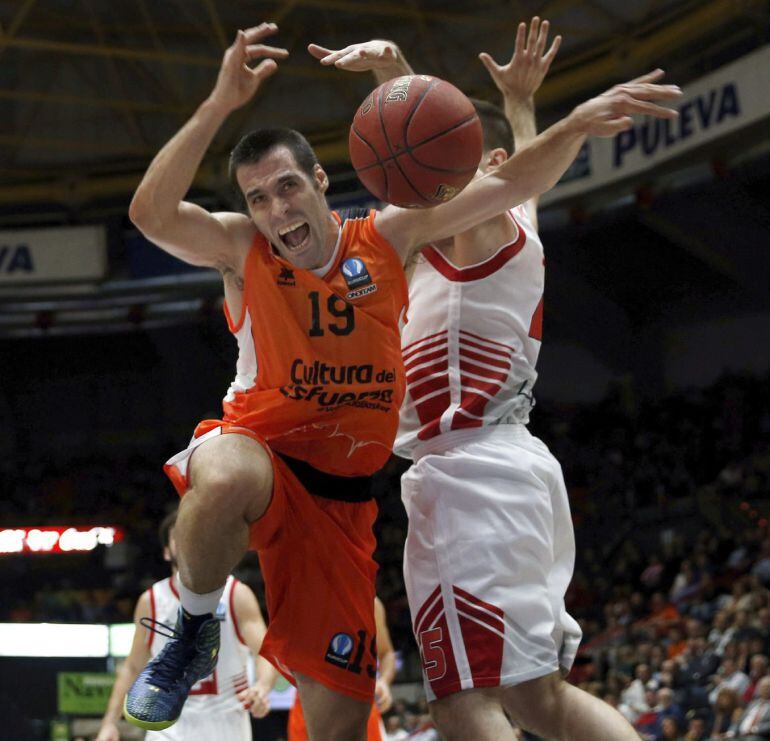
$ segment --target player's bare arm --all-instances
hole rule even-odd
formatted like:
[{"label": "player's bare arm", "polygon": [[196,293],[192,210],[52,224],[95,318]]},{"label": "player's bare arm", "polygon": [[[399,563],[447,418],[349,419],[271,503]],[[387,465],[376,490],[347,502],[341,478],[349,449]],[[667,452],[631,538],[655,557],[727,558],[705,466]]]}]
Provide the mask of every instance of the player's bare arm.
[{"label": "player's bare arm", "polygon": [[633,126],[632,115],[648,115],[658,118],[676,118],[677,111],[652,101],[673,101],[682,95],[679,86],[658,84],[648,81],[658,73],[654,72],[615,87],[575,108],[572,113],[536,137],[531,144],[517,152],[496,168],[472,182],[450,202],[430,209],[401,209],[391,205],[376,215],[376,225],[383,236],[390,241],[404,260],[419,246],[463,232],[552,188],[569,166],[587,137],[611,137]]},{"label": "player's bare arm", "polygon": [[314,44],[308,45],[308,51],[325,66],[334,66],[339,69],[354,72],[373,72],[378,85],[399,76],[415,74],[399,47],[394,41],[376,39],[370,41],[353,44],[338,50],[333,50]]},{"label": "player's bare arm", "polygon": [[380,599],[375,597],[376,644],[379,674],[375,688],[375,702],[380,713],[384,713],[389,710],[393,702],[390,688],[396,676],[396,664],[395,653],[387,624],[385,608]]},{"label": "player's bare arm", "polygon": [[[562,37],[558,34],[546,51],[551,23],[536,16],[531,19],[528,35],[526,23],[522,22],[518,25],[513,54],[508,63],[499,66],[487,52],[480,53],[479,58],[489,73],[494,83],[503,96],[504,110],[513,130],[515,148],[518,149],[531,143],[537,135],[534,97],[548,72],[561,44]],[[533,224],[537,229],[537,196],[526,203]]]},{"label": "player's bare arm", "polygon": [[234,213],[211,213],[200,207],[184,200],[203,158],[219,128],[231,113],[247,103],[255,96],[261,85],[278,68],[275,60],[287,57],[288,51],[259,43],[265,38],[277,32],[276,24],[264,23],[237,33],[235,41],[225,52],[216,83],[211,93],[182,128],[160,151],[150,165],[134,195],[129,212],[130,217],[144,235],[166,251],[190,264],[217,268],[224,273],[237,265],[250,244],[255,229],[246,215]]},{"label": "player's bare arm", "polygon": [[134,614],[135,631],[129,654],[119,669],[109,698],[108,705],[95,741],[119,741],[120,737],[117,722],[122,716],[123,700],[131,685],[144,667],[150,657],[150,652],[147,646],[147,631],[141,624],[142,618],[151,618],[151,610],[149,592],[145,591],[140,597],[135,607]]},{"label": "player's bare arm", "polygon": [[245,642],[255,659],[256,669],[256,680],[255,684],[240,692],[238,698],[254,717],[262,718],[270,711],[269,694],[277,680],[278,674],[273,665],[259,654],[266,631],[266,626],[257,600],[251,589],[241,582],[235,582],[233,597],[233,607],[235,616]]}]

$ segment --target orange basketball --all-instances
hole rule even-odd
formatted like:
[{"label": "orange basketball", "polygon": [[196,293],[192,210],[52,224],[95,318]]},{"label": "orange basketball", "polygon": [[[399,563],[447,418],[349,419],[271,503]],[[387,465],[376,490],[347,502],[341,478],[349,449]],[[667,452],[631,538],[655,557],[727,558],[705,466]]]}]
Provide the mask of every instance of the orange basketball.
[{"label": "orange basketball", "polygon": [[378,199],[402,207],[431,207],[450,200],[471,181],[481,159],[483,138],[481,124],[471,101],[458,89],[446,81],[425,75],[414,75],[396,78],[377,87],[362,103],[354,117],[349,136],[349,150],[352,163],[361,182]]}]

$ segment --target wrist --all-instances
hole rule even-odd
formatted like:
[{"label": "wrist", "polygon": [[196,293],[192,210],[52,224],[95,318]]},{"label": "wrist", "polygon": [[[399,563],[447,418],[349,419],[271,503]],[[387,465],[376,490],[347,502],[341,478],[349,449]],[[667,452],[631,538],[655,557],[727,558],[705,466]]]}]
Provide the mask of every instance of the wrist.
[{"label": "wrist", "polygon": [[507,109],[525,109],[528,111],[534,111],[535,107],[533,95],[527,95],[516,92],[512,92],[504,92],[504,104]]},{"label": "wrist", "polygon": [[230,105],[213,91],[198,107],[197,113],[207,118],[219,119],[223,121],[236,109]]}]

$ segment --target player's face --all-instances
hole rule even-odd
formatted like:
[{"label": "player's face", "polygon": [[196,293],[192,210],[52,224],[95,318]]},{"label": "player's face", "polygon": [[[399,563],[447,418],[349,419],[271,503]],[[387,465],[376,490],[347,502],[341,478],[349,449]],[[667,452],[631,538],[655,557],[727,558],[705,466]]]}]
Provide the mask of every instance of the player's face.
[{"label": "player's face", "polygon": [[328,180],[323,170],[317,165],[313,178],[301,170],[288,147],[278,146],[267,153],[259,162],[238,167],[236,176],[247,203],[251,217],[256,226],[283,258],[300,268],[309,269],[321,267],[330,259],[337,237],[338,228],[325,201],[324,193],[328,185]]}]

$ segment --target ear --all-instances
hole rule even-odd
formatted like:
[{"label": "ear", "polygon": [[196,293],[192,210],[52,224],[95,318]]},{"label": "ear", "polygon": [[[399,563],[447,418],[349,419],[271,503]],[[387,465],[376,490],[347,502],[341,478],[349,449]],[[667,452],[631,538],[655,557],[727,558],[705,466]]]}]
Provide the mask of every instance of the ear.
[{"label": "ear", "polygon": [[320,164],[315,164],[313,170],[314,177],[317,184],[317,186],[322,193],[326,192],[329,186],[329,180],[327,175],[323,169]]},{"label": "ear", "polygon": [[164,561],[169,562],[171,562],[172,559],[170,551],[168,547],[164,547],[163,552],[163,557]]},{"label": "ear", "polygon": [[485,170],[492,167],[497,167],[507,160],[509,156],[505,149],[498,147],[484,153],[482,160]]}]

